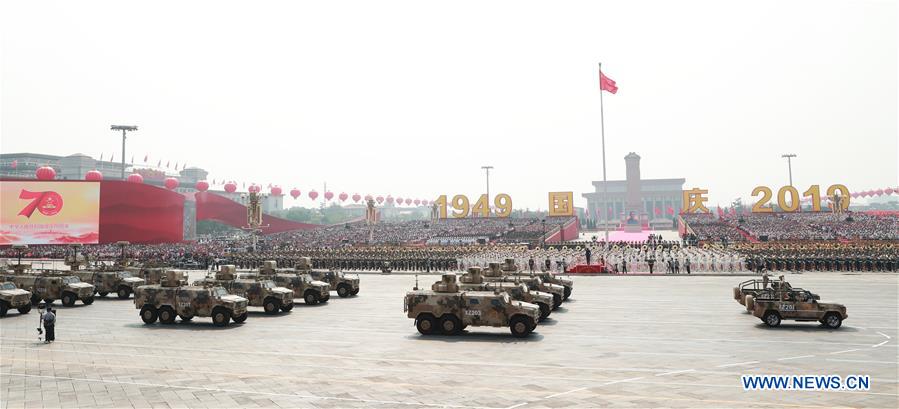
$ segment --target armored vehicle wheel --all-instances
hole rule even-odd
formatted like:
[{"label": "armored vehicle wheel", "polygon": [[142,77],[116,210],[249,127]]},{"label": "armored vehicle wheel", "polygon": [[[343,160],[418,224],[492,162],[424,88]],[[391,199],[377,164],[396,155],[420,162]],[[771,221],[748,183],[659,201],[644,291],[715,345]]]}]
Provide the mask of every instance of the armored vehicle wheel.
[{"label": "armored vehicle wheel", "polygon": [[557,309],[562,303],[562,296],[558,294],[553,294],[553,309]]},{"label": "armored vehicle wheel", "polygon": [[330,293],[329,293],[323,297],[320,298],[320,302],[323,303],[328,302],[330,298]]},{"label": "armored vehicle wheel", "polygon": [[284,312],[288,312],[292,310],[295,304],[291,303],[290,304],[284,305],[281,306],[281,310]]},{"label": "armored vehicle wheel", "polygon": [[245,322],[248,316],[247,312],[245,312],[239,316],[235,317],[232,318],[235,323],[241,323]]},{"label": "armored vehicle wheel", "polygon": [[160,323],[165,324],[174,324],[176,315],[175,312],[170,306],[164,306],[159,309],[158,316]]},{"label": "armored vehicle wheel", "polygon": [[101,297],[106,297],[108,294],[108,292],[104,291],[102,291],[97,294]]},{"label": "armored vehicle wheel", "polygon": [[276,299],[270,297],[265,300],[263,305],[265,313],[270,315],[278,313],[280,309],[280,301]]},{"label": "armored vehicle wheel", "polygon": [[833,312],[825,314],[821,322],[827,327],[831,329],[836,329],[840,327],[842,322],[842,317],[836,313]]},{"label": "armored vehicle wheel", "polygon": [[195,317],[191,315],[192,316],[179,315],[179,319],[180,318],[182,322],[188,322],[190,321]]},{"label": "armored vehicle wheel", "polygon": [[23,306],[18,308],[18,311],[22,314],[26,314],[30,312],[32,308],[31,304],[27,304]]},{"label": "armored vehicle wheel", "polygon": [[528,336],[531,333],[535,326],[528,322],[529,320],[528,318],[521,316],[514,316],[510,322],[510,330],[513,336],[521,338]]},{"label": "armored vehicle wheel", "polygon": [[771,311],[767,311],[762,318],[764,323],[770,327],[776,327],[780,325],[781,321],[781,317],[777,312]]},{"label": "armored vehicle wheel", "polygon": [[311,291],[308,291],[304,296],[304,300],[307,305],[314,305],[318,303],[319,301],[319,296],[315,293]]},{"label": "armored vehicle wheel", "polygon": [[433,334],[437,326],[436,319],[430,314],[422,314],[418,316],[416,322],[416,326],[419,332],[424,335],[429,335]]},{"label": "armored vehicle wheel", "polygon": [[544,303],[539,303],[538,305],[540,309],[540,319],[542,320],[547,318],[551,313],[551,309],[549,305]]},{"label": "armored vehicle wheel", "polygon": [[0,317],[6,316],[9,309],[9,304],[5,301],[0,300]]},{"label": "armored vehicle wheel", "polygon": [[570,296],[572,292],[572,288],[570,287],[564,287],[564,300],[567,300]]},{"label": "armored vehicle wheel", "polygon": [[82,300],[82,303],[85,305],[91,305],[94,301],[94,297],[89,297],[87,298]]},{"label": "armored vehicle wheel", "polygon": [[231,320],[231,315],[229,311],[221,307],[217,307],[217,308],[213,310],[212,315],[213,322],[215,326],[223,327],[228,325],[230,318]]},{"label": "armored vehicle wheel", "polygon": [[353,295],[357,295],[359,293],[360,289],[361,288],[357,288],[351,291],[352,296]]},{"label": "armored vehicle wheel", "polygon": [[337,293],[339,297],[344,298],[345,298],[351,295],[351,290],[349,286],[345,284],[339,284],[337,288]]},{"label": "armored vehicle wheel", "polygon": [[61,299],[64,306],[70,307],[74,305],[77,299],[76,295],[72,293],[68,292],[64,293]]},{"label": "armored vehicle wheel", "polygon": [[119,299],[125,299],[129,298],[130,294],[130,289],[127,287],[123,286],[118,288],[117,295]]},{"label": "armored vehicle wheel", "polygon": [[151,306],[145,306],[140,310],[141,317],[145,324],[152,324],[157,321],[158,315],[157,310]]},{"label": "armored vehicle wheel", "polygon": [[442,333],[446,335],[456,335],[461,332],[462,324],[460,320],[456,316],[447,314],[442,316],[439,322],[439,326]]}]

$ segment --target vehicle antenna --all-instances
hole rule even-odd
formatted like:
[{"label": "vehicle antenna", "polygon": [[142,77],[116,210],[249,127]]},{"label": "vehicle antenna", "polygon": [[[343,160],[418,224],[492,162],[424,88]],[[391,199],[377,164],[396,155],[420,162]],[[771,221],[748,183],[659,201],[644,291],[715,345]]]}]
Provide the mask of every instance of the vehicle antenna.
[{"label": "vehicle antenna", "polygon": [[415,278],[415,285],[413,289],[413,290],[417,291],[419,289],[418,286],[418,276],[416,273]]}]

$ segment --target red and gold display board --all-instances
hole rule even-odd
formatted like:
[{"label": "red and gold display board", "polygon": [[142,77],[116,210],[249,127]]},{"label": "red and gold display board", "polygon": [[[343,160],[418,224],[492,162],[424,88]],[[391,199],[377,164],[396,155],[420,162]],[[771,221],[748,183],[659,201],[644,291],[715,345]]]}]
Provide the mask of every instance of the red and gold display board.
[{"label": "red and gold display board", "polygon": [[3,181],[0,185],[0,245],[21,244],[62,244],[75,243],[92,244],[99,243],[100,183],[94,182]]}]

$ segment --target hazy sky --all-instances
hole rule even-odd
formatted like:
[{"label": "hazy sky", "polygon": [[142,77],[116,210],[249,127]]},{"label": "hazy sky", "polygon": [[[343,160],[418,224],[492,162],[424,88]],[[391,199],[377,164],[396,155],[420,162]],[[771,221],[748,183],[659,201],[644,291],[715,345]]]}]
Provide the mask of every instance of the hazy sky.
[{"label": "hazy sky", "polygon": [[761,184],[777,189],[787,183],[787,167],[781,153],[796,153],[793,182],[802,192],[807,185],[843,183],[856,190],[897,185],[897,1],[637,1],[572,2],[469,1],[171,2],[3,2],[0,11],[2,51],[0,152],[120,154],[120,136],[108,130],[110,124],[137,124],[141,129],[128,140],[129,158],[184,162],[208,169],[211,178],[278,184],[321,191],[326,180],[330,190],[430,198],[442,193],[475,196],[484,190],[483,164],[493,165],[491,193],[510,193],[516,207],[545,208],[547,191],[572,190],[578,196],[602,178],[597,61],[619,85],[618,95],[604,94],[609,179],[624,178],[624,156],[632,150],[641,155],[644,178],[686,177],[688,185],[709,188],[711,204],[726,204]]}]

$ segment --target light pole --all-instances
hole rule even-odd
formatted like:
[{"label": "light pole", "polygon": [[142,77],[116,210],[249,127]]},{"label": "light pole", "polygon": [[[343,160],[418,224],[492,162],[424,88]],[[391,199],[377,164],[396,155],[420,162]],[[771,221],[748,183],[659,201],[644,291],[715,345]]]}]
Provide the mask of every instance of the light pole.
[{"label": "light pole", "polygon": [[129,125],[112,125],[110,129],[115,131],[122,130],[122,162],[121,179],[125,181],[125,171],[126,161],[125,157],[126,151],[125,152],[126,136],[127,131],[135,131],[139,128],[137,126]]},{"label": "light pole", "polygon": [[798,155],[790,153],[792,154],[784,154],[780,157],[787,159],[788,163],[789,182],[789,186],[793,187],[792,177],[791,162],[791,158],[795,158]]},{"label": "light pole", "polygon": [[487,217],[490,217],[490,213],[489,211],[490,207],[489,205],[490,201],[489,186],[489,180],[490,170],[493,169],[493,166],[487,165],[485,166],[480,167],[485,170],[486,174],[486,187],[487,203],[488,213]]},{"label": "light pole", "polygon": [[545,249],[546,245],[546,236],[545,238],[546,232],[546,220],[544,219],[543,218],[541,222],[542,224],[542,228],[543,232],[542,239],[542,243],[541,248],[544,249]]}]

